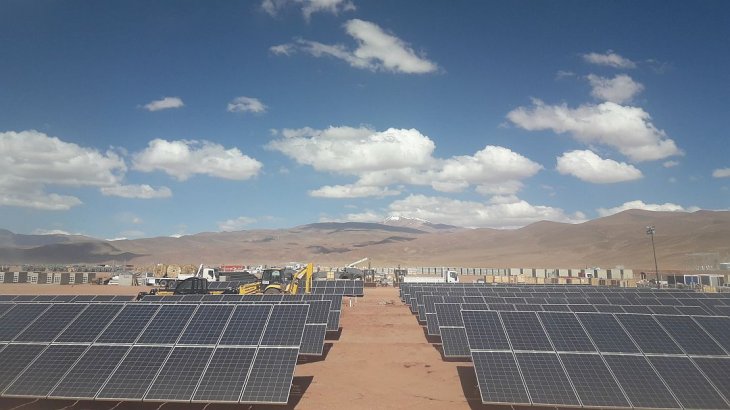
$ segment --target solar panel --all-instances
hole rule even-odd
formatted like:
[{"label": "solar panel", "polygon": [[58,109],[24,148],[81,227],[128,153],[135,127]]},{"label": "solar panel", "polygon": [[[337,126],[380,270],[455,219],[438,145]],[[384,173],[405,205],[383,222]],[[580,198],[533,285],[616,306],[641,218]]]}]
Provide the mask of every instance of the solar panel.
[{"label": "solar panel", "polygon": [[685,357],[650,357],[649,360],[667,384],[684,408],[689,409],[727,409],[728,405],[709,383],[689,359]]},{"label": "solar panel", "polygon": [[616,316],[642,350],[646,353],[682,354],[682,350],[674,343],[668,335],[651,316],[645,315],[632,315],[618,314]]},{"label": "solar panel", "polygon": [[252,347],[248,348],[218,347],[215,351],[206,371],[200,380],[200,383],[193,397],[194,402],[238,402],[257,349]]},{"label": "solar panel", "polygon": [[436,313],[426,313],[426,324],[427,334],[430,336],[436,336],[440,335],[439,329],[438,318]]},{"label": "solar panel", "polygon": [[107,327],[97,340],[100,343],[133,343],[137,338],[149,321],[157,311],[160,305],[132,304],[127,304],[123,309]]},{"label": "solar panel", "polygon": [[572,387],[555,353],[516,353],[517,360],[522,373],[533,404],[546,405],[570,405],[575,406],[580,404]]},{"label": "solar panel", "polygon": [[470,357],[470,351],[466,332],[464,327],[441,327],[440,329],[444,356],[448,358],[466,358]]},{"label": "solar panel", "polygon": [[86,351],[77,363],[70,370],[48,396],[52,398],[87,399],[93,399],[104,383],[130,348],[127,346],[114,346],[98,345],[92,347]]},{"label": "solar panel", "polygon": [[257,352],[255,359],[239,401],[247,403],[256,403],[287,404],[298,354],[298,348],[268,348],[260,347]]},{"label": "solar panel", "polygon": [[65,327],[69,325],[86,306],[83,304],[54,304],[14,339],[17,342],[51,342]]},{"label": "solar panel", "polygon": [[616,381],[599,355],[589,354],[560,354],[559,356],[572,382],[581,401],[584,406],[617,407],[630,407],[629,403],[619,387]]},{"label": "solar panel", "polygon": [[52,305],[47,304],[26,304],[22,305],[16,305],[2,317],[2,326],[0,326],[0,341],[11,341],[25,328],[36,319],[47,309]]},{"label": "solar panel", "polygon": [[218,341],[234,309],[234,305],[222,305],[209,304],[205,305],[200,305],[178,341],[178,344],[211,345],[215,345]]},{"label": "solar panel", "polygon": [[698,323],[728,352],[730,352],[730,318],[726,317],[695,317],[694,320]]},{"label": "solar panel", "polygon": [[440,327],[451,326],[463,326],[463,323],[461,315],[461,308],[460,304],[452,303],[435,303],[436,312],[438,317],[438,322]]},{"label": "solar panel", "polygon": [[726,398],[730,398],[730,358],[692,358],[694,362],[714,385]]},{"label": "solar panel", "polygon": [[576,315],[584,327],[599,350],[603,352],[613,352],[638,353],[639,349],[630,338],[612,314],[600,314],[580,313]]},{"label": "solar panel", "polygon": [[0,304],[0,318],[8,311],[14,307],[14,304],[6,303],[2,303],[4,304]]},{"label": "solar panel", "polygon": [[545,329],[554,346],[557,351],[595,351],[595,347],[573,313],[542,312],[538,314]]},{"label": "solar panel", "polygon": [[0,353],[0,363],[3,363],[0,367],[0,393],[37,357],[46,346],[35,344],[9,344]]},{"label": "solar panel", "polygon": [[162,305],[157,314],[142,333],[137,343],[148,344],[174,344],[178,339],[195,311],[197,306],[193,305],[179,304]]},{"label": "solar panel", "polygon": [[224,345],[251,345],[255,346],[259,344],[263,332],[272,310],[272,305],[262,304],[251,304],[249,305],[237,305],[233,314],[220,340],[219,344]]},{"label": "solar panel", "polygon": [[643,408],[660,408],[671,409],[680,408],[679,404],[675,401],[672,395],[663,382],[643,356],[625,355],[604,355],[606,362],[634,407]]},{"label": "solar panel", "polygon": [[95,398],[103,400],[126,400],[141,401],[166,359],[172,348],[159,346],[134,346],[110,377],[104,386]]},{"label": "solar panel", "polygon": [[513,355],[511,352],[472,352],[472,358],[481,395],[482,403],[488,404],[493,403],[499,404],[503,403],[516,404],[530,404],[530,400],[528,396],[518,368]]},{"label": "solar panel", "polygon": [[300,346],[302,335],[308,312],[309,306],[305,304],[298,305],[292,304],[286,304],[284,305],[276,305],[274,306],[265,331],[260,344],[270,346]]},{"label": "solar panel", "polygon": [[503,329],[497,312],[493,311],[475,311],[465,310],[461,311],[470,350],[497,350],[510,349],[509,343]]},{"label": "solar panel", "polygon": [[311,324],[326,324],[327,322],[330,309],[331,301],[327,300],[321,300],[319,301],[306,301],[305,303],[309,305],[309,309],[307,318],[306,323]]},{"label": "solar panel", "polygon": [[513,349],[518,350],[543,351],[552,351],[553,349],[547,336],[538,319],[537,315],[533,312],[500,312],[500,316],[507,332]]},{"label": "solar panel", "polygon": [[303,332],[299,354],[304,355],[315,355],[320,356],[323,354],[325,337],[326,337],[326,324],[306,324]]},{"label": "solar panel", "polygon": [[338,331],[339,329],[339,325],[341,312],[339,311],[330,311],[329,314],[327,324],[327,331]]},{"label": "solar panel", "polygon": [[90,304],[58,337],[55,342],[93,342],[120,310],[124,306],[112,304]]},{"label": "solar panel", "polygon": [[688,316],[656,316],[655,318],[681,347],[687,354],[708,355],[725,355],[723,349],[716,343],[712,339],[707,333]]},{"label": "solar panel", "polygon": [[3,393],[4,396],[38,396],[45,397],[53,388],[73,364],[83,353],[88,347],[84,345],[51,345],[27,368],[7,387]]},{"label": "solar panel", "polygon": [[213,352],[213,348],[199,347],[175,347],[144,398],[145,401],[190,401],[201,377]]}]

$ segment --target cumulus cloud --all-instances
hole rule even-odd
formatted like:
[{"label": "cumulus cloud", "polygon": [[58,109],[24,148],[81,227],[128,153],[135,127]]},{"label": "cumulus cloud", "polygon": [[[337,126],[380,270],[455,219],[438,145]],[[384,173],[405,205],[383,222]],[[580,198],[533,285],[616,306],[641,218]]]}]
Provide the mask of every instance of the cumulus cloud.
[{"label": "cumulus cloud", "polygon": [[585,221],[585,215],[578,213],[569,216],[561,209],[547,206],[533,205],[523,200],[516,198],[496,203],[486,203],[458,200],[445,197],[436,197],[421,195],[411,195],[406,198],[395,201],[388,206],[389,215],[401,215],[419,218],[434,222],[466,227],[512,228],[519,227],[542,220],[548,220],[560,222],[576,223]]},{"label": "cumulus cloud", "polygon": [[636,63],[610,50],[605,53],[599,53],[593,52],[585,54],[582,56],[585,61],[592,64],[607,66],[611,67],[628,69],[636,67]]},{"label": "cumulus cloud", "polygon": [[150,199],[159,198],[167,198],[172,196],[172,191],[167,187],[163,186],[157,189],[154,188],[146,184],[140,185],[120,185],[107,187],[103,187],[100,189],[103,195],[110,196],[116,196],[126,198]]},{"label": "cumulus cloud", "polygon": [[35,235],[82,235],[79,233],[72,233],[64,230],[58,229],[46,229],[38,228],[33,231],[34,236]]},{"label": "cumulus cloud", "polygon": [[353,2],[349,0],[263,0],[261,6],[263,10],[272,16],[276,16],[283,9],[292,5],[296,5],[301,6],[303,15],[305,20],[309,21],[312,14],[319,12],[327,12],[336,15],[344,11],[354,11],[356,8]]},{"label": "cumulus cloud", "polygon": [[724,168],[720,169],[715,169],[713,172],[712,176],[715,178],[726,178],[730,177],[730,168]]},{"label": "cumulus cloud", "polygon": [[394,184],[429,186],[436,190],[444,192],[459,192],[473,185],[483,194],[515,194],[522,186],[520,180],[530,177],[541,170],[542,166],[504,147],[488,146],[472,155],[455,156],[447,159],[433,158],[435,143],[416,129],[390,129],[383,131],[376,131],[366,127],[330,127],[323,130],[308,128],[282,130],[280,138],[271,141],[266,148],[281,152],[300,164],[312,166],[315,170],[359,177],[355,184],[327,186],[309,192],[312,196],[336,198],[397,195],[398,191],[386,188]]},{"label": "cumulus cloud", "polygon": [[588,182],[601,184],[622,182],[635,180],[643,177],[641,171],[630,164],[602,158],[590,150],[575,150],[565,153],[557,159],[557,165],[556,169],[562,174],[567,175],[572,175],[584,181]]},{"label": "cumulus cloud", "polygon": [[262,168],[262,163],[244,154],[237,148],[226,149],[222,145],[207,141],[173,140],[156,139],[149,142],[148,147],[142,151],[134,155],[133,160],[134,168],[139,171],[148,172],[160,170],[181,181],[186,180],[197,173],[215,177],[234,180],[245,180],[256,176]]},{"label": "cumulus cloud", "polygon": [[396,36],[385,31],[374,23],[357,19],[351,19],[345,25],[346,32],[357,41],[357,47],[353,50],[341,44],[330,45],[303,39],[298,39],[293,43],[274,46],[270,48],[271,53],[288,55],[296,51],[300,51],[316,57],[328,56],[343,60],[354,68],[367,69],[373,71],[386,71],[411,74],[433,73],[439,69],[438,65],[418,53],[408,44]]},{"label": "cumulus cloud", "polygon": [[603,217],[615,214],[624,211],[632,209],[636,209],[652,211],[675,212],[694,212],[700,210],[700,207],[693,206],[686,208],[673,203],[655,204],[647,204],[640,200],[633,200],[612,208],[601,208],[597,209],[599,216]]},{"label": "cumulus cloud", "polygon": [[218,223],[218,227],[220,231],[236,231],[243,230],[247,226],[252,224],[258,221],[254,218],[244,216],[240,216],[240,217],[223,221]]},{"label": "cumulus cloud", "polygon": [[381,197],[399,195],[400,191],[388,189],[387,187],[367,186],[361,186],[350,184],[344,185],[324,186],[318,189],[309,191],[309,195],[313,197],[332,198],[337,198],[344,199],[366,197]]},{"label": "cumulus cloud", "polygon": [[675,167],[679,165],[679,162],[674,160],[669,160],[671,161],[666,161],[661,165],[665,168],[670,168]]},{"label": "cumulus cloud", "polygon": [[271,141],[266,147],[280,152],[301,164],[312,166],[315,170],[351,174],[357,174],[361,172],[421,166],[428,162],[435,147],[432,140],[415,129],[399,129],[391,128],[380,133],[365,127],[356,128],[350,127],[330,127],[323,130],[316,130],[309,128],[295,129],[297,130],[286,129],[282,131],[283,138]]},{"label": "cumulus cloud", "polygon": [[561,134],[568,133],[576,140],[585,144],[601,144],[613,147],[633,161],[646,161],[662,159],[670,156],[683,154],[672,139],[667,138],[666,132],[655,127],[651,121],[651,116],[640,107],[623,106],[612,102],[606,102],[596,105],[587,104],[574,108],[569,108],[566,104],[548,105],[539,100],[533,100],[533,107],[519,107],[507,114],[507,118],[516,125],[529,131],[548,130]]},{"label": "cumulus cloud", "polygon": [[122,158],[112,151],[102,153],[92,148],[83,147],[73,143],[69,143],[35,130],[17,132],[0,132],[0,149],[4,159],[0,163],[0,205],[26,207],[47,210],[67,210],[82,203],[81,199],[71,196],[45,192],[49,186],[81,187],[102,187],[119,185],[127,168]]},{"label": "cumulus cloud", "polygon": [[613,102],[619,104],[631,101],[634,97],[644,89],[643,85],[633,80],[630,76],[623,74],[617,75],[612,78],[603,77],[591,73],[587,78],[592,88],[591,95],[595,98],[604,101]]},{"label": "cumulus cloud", "polygon": [[268,107],[262,103],[259,99],[251,97],[241,96],[237,97],[228,104],[227,109],[228,112],[234,112],[239,113],[248,112],[258,114],[265,113]]},{"label": "cumulus cloud", "polygon": [[184,106],[183,100],[178,97],[165,97],[161,99],[153,101],[143,106],[145,109],[152,112],[161,110],[179,108]]}]

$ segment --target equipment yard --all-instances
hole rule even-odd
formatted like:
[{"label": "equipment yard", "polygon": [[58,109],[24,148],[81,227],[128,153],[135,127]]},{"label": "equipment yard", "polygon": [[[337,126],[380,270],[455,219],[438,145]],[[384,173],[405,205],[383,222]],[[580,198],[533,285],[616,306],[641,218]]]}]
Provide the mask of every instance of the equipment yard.
[{"label": "equipment yard", "polygon": [[[493,286],[473,288],[463,297],[465,287],[411,284],[402,290],[411,307],[403,303],[397,287],[367,287],[364,297],[343,297],[339,332],[328,332],[322,356],[299,356],[287,405],[239,404],[150,402],[154,384],[143,401],[109,401],[0,398],[0,409],[91,409],[297,409],[523,409],[531,406],[481,404],[482,400],[519,403],[516,399],[541,404],[540,408],[556,408],[541,400],[563,400],[575,407],[599,408],[595,400],[613,400],[613,408],[641,408],[658,406],[635,405],[661,399],[661,408],[727,408],[727,361],[728,309],[730,298],[709,294],[675,293],[676,297],[663,292],[627,290],[615,294],[611,288],[590,288],[584,297],[579,287],[558,287],[533,289],[531,294],[542,293],[542,297],[528,297],[529,287],[512,288],[515,294],[524,291],[525,297],[485,296],[499,289]],[[467,334],[449,342],[464,344],[468,334],[473,355],[479,355],[478,369],[489,369],[484,376],[498,390],[479,390],[474,364],[469,357],[446,359],[443,351],[451,349],[430,332],[465,325]],[[0,285],[0,294],[127,294],[132,298],[138,287]],[[649,360],[665,381],[649,370],[647,381],[660,383],[648,390],[634,389],[645,384],[629,374],[618,374],[623,368],[613,366],[623,358],[635,362]],[[501,320],[512,344],[499,347],[472,343],[473,331],[482,331]],[[600,328],[591,328],[586,319],[614,319],[613,312],[632,338],[623,346],[612,344],[623,330],[617,329],[609,335]],[[464,321],[461,325],[445,323],[439,308],[459,304]],[[536,372],[528,358],[551,355],[557,368]],[[543,331],[527,326],[533,320],[547,329],[550,345],[521,347],[521,343],[536,344]],[[488,344],[501,343],[502,328],[498,326],[478,339]],[[689,365],[679,378],[658,365],[680,363]],[[427,329],[412,310],[431,320],[437,315],[440,325]],[[577,377],[572,371],[606,370],[602,376]],[[504,373],[509,367],[513,353],[523,370]],[[680,388],[685,381],[700,393],[693,395]],[[23,388],[18,378],[3,394]],[[564,363],[573,382],[566,380],[557,357]],[[556,333],[549,320],[558,320],[565,325]],[[542,399],[541,393],[558,391],[563,395]],[[485,358],[502,358],[486,367],[481,359]],[[474,299],[491,300],[489,307],[479,305]],[[601,357],[611,364],[613,374],[608,374]],[[662,348],[647,344],[664,338]],[[641,319],[643,324],[635,329],[630,320]],[[579,319],[584,324],[576,327],[566,321]],[[518,315],[522,321],[519,327],[510,326]],[[683,308],[671,306],[673,301],[686,303]],[[691,357],[703,374],[696,370],[687,356]],[[210,366],[205,375],[217,376]],[[264,348],[265,331],[258,351]],[[643,330],[655,327],[651,336]],[[680,331],[692,327],[691,335]],[[561,341],[570,342],[568,347],[561,347]],[[594,366],[586,370],[579,363]],[[705,327],[707,335],[693,320]],[[581,359],[571,365],[571,358]],[[648,314],[638,314],[644,308]]]}]

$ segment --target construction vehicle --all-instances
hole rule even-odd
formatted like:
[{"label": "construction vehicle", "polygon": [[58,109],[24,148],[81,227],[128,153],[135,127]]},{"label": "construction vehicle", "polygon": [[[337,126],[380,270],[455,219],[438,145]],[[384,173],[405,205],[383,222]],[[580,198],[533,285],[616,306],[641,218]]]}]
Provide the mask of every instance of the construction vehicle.
[{"label": "construction vehicle", "polygon": [[450,270],[445,267],[440,275],[412,275],[406,274],[401,277],[401,282],[404,283],[459,283],[459,278],[457,272],[454,270]]},{"label": "construction vehicle", "polygon": [[137,299],[139,300],[148,295],[170,296],[171,295],[190,295],[194,294],[207,295],[234,294],[250,294],[257,293],[259,287],[258,283],[247,283],[234,288],[216,289],[209,289],[208,285],[209,283],[207,279],[195,276],[180,281],[172,282],[168,282],[167,286],[160,288],[154,288],[147,292],[139,292]]},{"label": "construction vehicle", "polygon": [[309,263],[298,271],[285,268],[266,268],[262,272],[260,288],[260,292],[264,294],[282,294],[280,293],[295,294],[300,293],[302,286],[305,294],[311,292],[313,272],[313,264]]},{"label": "construction vehicle", "polygon": [[339,279],[357,279],[362,280],[366,276],[366,272],[356,267],[358,265],[369,260],[370,258],[366,257],[351,263],[336,272],[336,277]]}]

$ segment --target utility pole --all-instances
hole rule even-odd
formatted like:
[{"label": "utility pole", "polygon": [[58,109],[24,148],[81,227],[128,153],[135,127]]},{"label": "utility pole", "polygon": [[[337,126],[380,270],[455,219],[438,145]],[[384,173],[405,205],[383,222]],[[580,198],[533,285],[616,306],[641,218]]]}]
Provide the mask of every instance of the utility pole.
[{"label": "utility pole", "polygon": [[652,225],[646,227],[646,235],[650,235],[651,239],[653,254],[655,264],[655,268],[657,287],[658,289],[661,288],[660,281],[660,273],[659,275],[657,260],[654,241],[655,227]]}]

